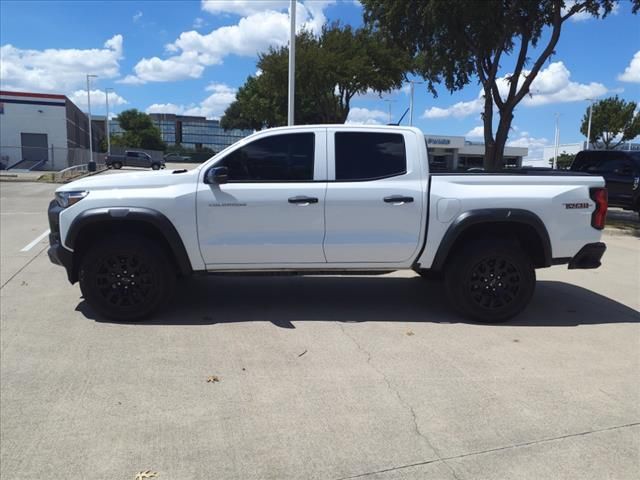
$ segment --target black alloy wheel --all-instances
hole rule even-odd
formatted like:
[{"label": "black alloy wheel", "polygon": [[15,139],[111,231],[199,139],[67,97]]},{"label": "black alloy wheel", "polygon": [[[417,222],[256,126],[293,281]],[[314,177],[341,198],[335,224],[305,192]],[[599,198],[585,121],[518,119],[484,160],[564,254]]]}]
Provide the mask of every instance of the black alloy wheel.
[{"label": "black alloy wheel", "polygon": [[473,242],[453,252],[445,268],[445,287],[449,300],[453,307],[465,316],[481,322],[494,323],[505,321],[520,313],[530,301],[534,293],[536,280],[535,270],[531,259],[515,240],[509,240],[484,238]]},{"label": "black alloy wheel", "polygon": [[156,311],[170,299],[175,287],[176,273],[172,267],[172,263],[162,248],[152,240],[136,235],[125,234],[111,236],[91,246],[82,258],[79,273],[81,290],[87,302],[100,314],[108,318],[125,321],[135,320],[146,317]]}]

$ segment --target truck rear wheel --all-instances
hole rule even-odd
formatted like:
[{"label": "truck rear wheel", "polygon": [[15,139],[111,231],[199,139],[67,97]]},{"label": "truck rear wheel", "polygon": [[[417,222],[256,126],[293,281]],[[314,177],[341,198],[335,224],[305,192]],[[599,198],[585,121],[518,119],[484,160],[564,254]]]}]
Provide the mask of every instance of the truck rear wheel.
[{"label": "truck rear wheel", "polygon": [[175,271],[171,268],[172,263],[160,246],[145,238],[137,235],[118,235],[109,237],[92,245],[82,258],[79,273],[80,288],[85,299],[99,314],[114,320],[129,321],[140,319],[150,315],[161,307],[170,297],[174,290],[176,277]]},{"label": "truck rear wheel", "polygon": [[113,168],[116,169],[121,169],[122,167],[122,163],[120,162],[113,162],[112,165]]},{"label": "truck rear wheel", "polygon": [[536,276],[532,261],[519,246],[517,242],[508,242],[498,239],[484,239],[474,244],[459,249],[445,269],[445,288],[452,306],[465,316],[487,323],[496,323],[506,321],[521,312],[530,301],[535,290]]},{"label": "truck rear wheel", "polygon": [[159,170],[161,167],[159,163],[153,163],[151,166],[152,169],[155,170]]}]

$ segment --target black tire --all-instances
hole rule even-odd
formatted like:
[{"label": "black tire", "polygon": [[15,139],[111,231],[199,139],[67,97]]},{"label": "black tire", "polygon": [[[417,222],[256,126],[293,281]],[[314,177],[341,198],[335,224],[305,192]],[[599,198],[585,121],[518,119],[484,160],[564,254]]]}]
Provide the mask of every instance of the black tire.
[{"label": "black tire", "polygon": [[115,169],[121,169],[122,167],[122,163],[120,162],[113,162],[112,167]]},{"label": "black tire", "polygon": [[505,321],[520,313],[529,303],[535,290],[536,278],[535,270],[532,262],[516,241],[506,241],[497,239],[482,239],[473,244],[466,245],[452,254],[451,261],[445,266],[445,288],[451,305],[465,316],[486,323],[497,323]]},{"label": "black tire", "polygon": [[92,245],[82,258],[79,271],[79,279],[81,291],[88,304],[104,317],[121,321],[137,320],[148,316],[155,312],[169,300],[175,289],[176,273],[172,267],[172,263],[162,248],[151,240],[137,235],[122,234],[108,237]]},{"label": "black tire", "polygon": [[160,165],[161,164],[155,163],[151,165],[152,170],[159,170],[161,168]]}]

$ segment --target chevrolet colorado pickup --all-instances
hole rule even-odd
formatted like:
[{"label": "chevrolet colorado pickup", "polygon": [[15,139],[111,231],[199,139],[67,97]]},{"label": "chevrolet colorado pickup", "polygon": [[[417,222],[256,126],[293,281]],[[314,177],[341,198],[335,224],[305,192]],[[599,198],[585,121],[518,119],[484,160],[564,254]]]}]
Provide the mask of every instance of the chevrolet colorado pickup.
[{"label": "chevrolet colorado pickup", "polygon": [[50,246],[48,253],[52,262],[64,266],[70,283],[78,282],[85,299],[100,315],[126,321],[148,316],[163,306],[174,289],[176,278],[196,273],[223,273],[375,274],[409,268],[425,276],[442,275],[451,305],[467,316],[485,322],[505,321],[523,310],[533,295],[536,280],[535,269],[568,263],[568,268],[598,268],[606,247],[600,240],[607,210],[607,194],[602,177],[573,172],[467,173],[430,174],[425,138],[419,130],[412,127],[324,125],[275,128],[255,133],[225,149],[196,169],[92,176],[59,187],[49,208]]}]

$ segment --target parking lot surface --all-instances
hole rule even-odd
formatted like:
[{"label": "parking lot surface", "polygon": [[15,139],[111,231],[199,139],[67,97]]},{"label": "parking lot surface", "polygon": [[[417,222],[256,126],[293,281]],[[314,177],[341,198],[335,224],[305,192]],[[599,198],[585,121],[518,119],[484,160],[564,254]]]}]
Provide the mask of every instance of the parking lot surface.
[{"label": "parking lot surface", "polygon": [[143,470],[157,472],[159,479],[425,479],[640,479],[640,241],[633,236],[605,235],[608,248],[602,269],[572,272],[561,266],[538,271],[538,287],[528,311],[506,325],[479,325],[460,319],[446,304],[441,286],[408,273],[361,277],[197,277],[180,283],[172,306],[147,323],[123,324],[99,319],[83,301],[78,286],[68,284],[63,268],[50,264],[46,256],[46,209],[56,185],[29,183],[0,183],[0,357],[0,477],[4,479],[132,479]]}]

